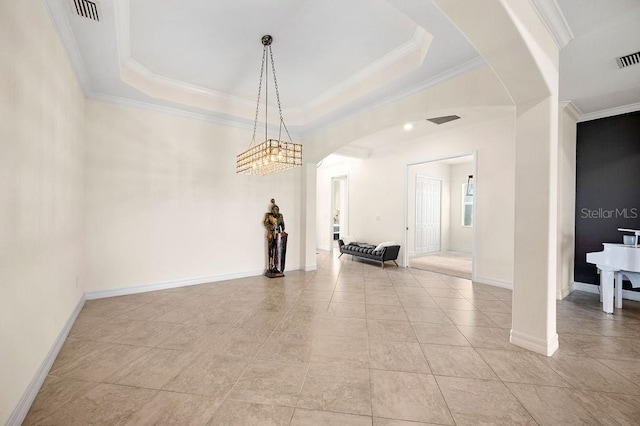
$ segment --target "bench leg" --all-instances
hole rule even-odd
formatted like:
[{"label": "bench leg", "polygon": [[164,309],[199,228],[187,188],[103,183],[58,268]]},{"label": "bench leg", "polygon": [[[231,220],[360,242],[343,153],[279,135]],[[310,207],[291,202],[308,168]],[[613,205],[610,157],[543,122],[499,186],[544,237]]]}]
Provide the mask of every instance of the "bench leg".
[{"label": "bench leg", "polygon": [[400,267],[399,266],[395,260],[393,260],[393,261],[396,266],[396,267]]},{"label": "bench leg", "polygon": [[383,261],[382,260],[381,265],[382,269],[386,268],[385,267],[385,262]]},{"label": "bench leg", "polygon": [[339,258],[345,253],[341,253],[338,258]]}]

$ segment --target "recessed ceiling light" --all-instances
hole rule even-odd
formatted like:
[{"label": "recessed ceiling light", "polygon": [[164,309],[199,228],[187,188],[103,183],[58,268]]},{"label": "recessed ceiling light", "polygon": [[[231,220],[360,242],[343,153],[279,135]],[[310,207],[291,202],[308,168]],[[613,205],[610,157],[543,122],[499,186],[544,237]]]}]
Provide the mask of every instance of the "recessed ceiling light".
[{"label": "recessed ceiling light", "polygon": [[413,124],[411,123],[405,123],[403,127],[405,131],[409,131],[409,130],[413,129]]}]

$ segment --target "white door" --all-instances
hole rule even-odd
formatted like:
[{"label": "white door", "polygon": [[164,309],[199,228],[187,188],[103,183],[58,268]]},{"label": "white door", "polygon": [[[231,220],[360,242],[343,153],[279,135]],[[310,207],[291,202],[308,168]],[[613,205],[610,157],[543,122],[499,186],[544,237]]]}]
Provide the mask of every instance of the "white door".
[{"label": "white door", "polygon": [[423,176],[417,176],[416,183],[416,220],[415,253],[427,253],[440,251],[441,247],[441,191],[442,181]]}]

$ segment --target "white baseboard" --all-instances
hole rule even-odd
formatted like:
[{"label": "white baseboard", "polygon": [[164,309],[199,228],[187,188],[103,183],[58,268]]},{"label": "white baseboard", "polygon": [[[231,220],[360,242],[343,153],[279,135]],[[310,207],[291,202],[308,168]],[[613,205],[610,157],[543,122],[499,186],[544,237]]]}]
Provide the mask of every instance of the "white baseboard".
[{"label": "white baseboard", "polygon": [[559,347],[558,336],[556,332],[549,340],[540,339],[521,332],[515,331],[512,329],[510,333],[510,342],[513,344],[532,351],[548,356],[553,355]]},{"label": "white baseboard", "polygon": [[562,300],[568,296],[573,290],[572,289],[572,283],[565,287],[560,287],[559,285],[556,289],[556,299],[558,300]]},{"label": "white baseboard", "polygon": [[[577,290],[591,293],[600,294],[600,286],[595,284],[591,284],[579,282],[573,282],[571,287],[571,291]],[[640,301],[640,292],[636,292],[627,290],[622,290],[622,298],[625,299],[635,301]]]},{"label": "white baseboard", "polygon": [[[264,275],[264,270],[258,271],[252,271],[230,274],[175,280],[149,284],[102,291],[88,292],[85,293],[85,300],[91,300],[149,292],[154,291],[176,288],[222,281]],[[308,271],[313,271],[317,269],[317,265],[310,265],[305,268],[301,268],[300,265],[294,265],[286,270],[293,271],[299,270]]]},{"label": "white baseboard", "polygon": [[264,270],[252,271],[238,273],[204,277],[200,277],[162,282],[145,285],[122,288],[110,290],[90,292],[85,293],[85,299],[90,300],[149,292],[188,286],[197,285],[213,282],[256,276],[264,274]]},{"label": "white baseboard", "polygon": [[509,282],[482,277],[477,276],[472,279],[472,281],[477,283],[489,285],[506,289],[513,290],[513,283]]},{"label": "white baseboard", "polygon": [[[81,298],[67,321],[28,387],[6,422],[6,426],[19,426],[24,420],[61,348],[86,301],[110,297],[135,294],[207,283],[262,275],[264,270],[195,278],[162,282],[148,285],[85,293]],[[313,271],[317,269],[317,265],[308,265],[304,269],[297,266],[289,270],[296,270]]]},{"label": "white baseboard", "polygon": [[599,285],[590,284],[586,283],[578,282],[573,282],[571,286],[571,291],[576,291],[574,290],[582,291],[599,294]]},{"label": "white baseboard", "polygon": [[85,297],[82,296],[52,346],[48,353],[20,400],[7,420],[6,426],[18,426],[22,424],[45,379],[71,329],[76,319],[83,307],[85,302]]}]

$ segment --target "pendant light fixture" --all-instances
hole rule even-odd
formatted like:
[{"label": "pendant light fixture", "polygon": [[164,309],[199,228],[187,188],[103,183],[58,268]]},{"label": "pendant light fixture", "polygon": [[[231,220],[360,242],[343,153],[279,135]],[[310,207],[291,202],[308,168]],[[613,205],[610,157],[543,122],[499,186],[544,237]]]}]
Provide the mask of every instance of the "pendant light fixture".
[{"label": "pendant light fixture", "polygon": [[[302,145],[293,143],[283,117],[271,46],[273,39],[271,35],[264,35],[261,40],[263,47],[263,53],[259,84],[256,110],[252,140],[249,149],[237,156],[236,165],[236,172],[251,175],[267,175],[302,166]],[[271,66],[279,115],[279,124],[278,139],[268,138],[268,66],[270,62]],[[256,146],[256,135],[263,77],[265,81],[265,133],[263,142]],[[288,142],[282,140],[282,132],[283,128],[288,138]]]}]

